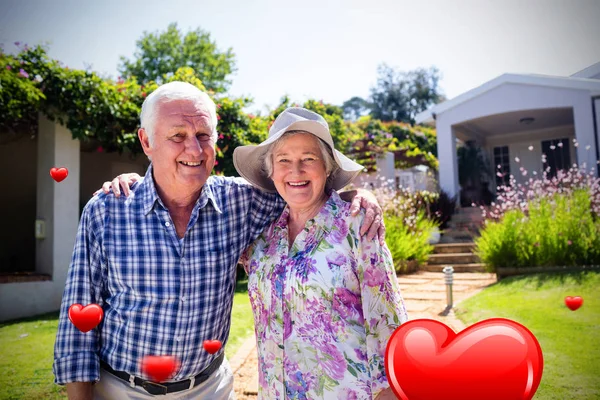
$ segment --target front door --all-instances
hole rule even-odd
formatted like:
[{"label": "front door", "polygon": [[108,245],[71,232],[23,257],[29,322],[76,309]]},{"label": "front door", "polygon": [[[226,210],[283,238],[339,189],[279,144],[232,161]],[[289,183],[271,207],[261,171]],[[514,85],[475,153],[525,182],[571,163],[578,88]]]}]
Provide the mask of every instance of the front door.
[{"label": "front door", "polygon": [[546,155],[546,162],[543,166],[544,169],[550,167],[547,177],[551,178],[556,176],[558,170],[568,170],[571,166],[569,142],[568,138],[556,139],[544,141],[541,142],[542,146],[542,153]]}]

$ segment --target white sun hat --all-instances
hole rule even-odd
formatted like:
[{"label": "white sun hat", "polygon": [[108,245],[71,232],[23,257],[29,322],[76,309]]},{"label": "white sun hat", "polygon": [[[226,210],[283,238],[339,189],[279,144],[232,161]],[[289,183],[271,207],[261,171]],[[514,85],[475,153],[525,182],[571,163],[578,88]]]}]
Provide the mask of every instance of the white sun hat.
[{"label": "white sun hat", "polygon": [[355,179],[364,168],[335,149],[333,141],[327,122],[321,115],[306,109],[298,107],[291,107],[282,112],[276,119],[270,129],[268,138],[258,145],[252,145],[240,146],[235,149],[233,155],[233,163],[238,173],[249,182],[267,192],[276,192],[274,184],[263,169],[263,160],[268,148],[286,132],[299,130],[309,132],[322,140],[330,147],[335,161],[339,167],[330,177],[331,187],[335,190],[341,189]]}]

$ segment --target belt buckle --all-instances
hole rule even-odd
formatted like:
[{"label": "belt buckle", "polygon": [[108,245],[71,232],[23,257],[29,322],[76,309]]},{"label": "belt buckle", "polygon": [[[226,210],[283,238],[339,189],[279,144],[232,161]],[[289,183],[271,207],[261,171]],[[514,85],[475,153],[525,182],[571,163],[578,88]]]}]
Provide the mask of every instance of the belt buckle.
[{"label": "belt buckle", "polygon": [[149,393],[155,395],[165,395],[169,392],[167,386],[154,382],[150,381],[145,381],[142,383],[142,387]]}]

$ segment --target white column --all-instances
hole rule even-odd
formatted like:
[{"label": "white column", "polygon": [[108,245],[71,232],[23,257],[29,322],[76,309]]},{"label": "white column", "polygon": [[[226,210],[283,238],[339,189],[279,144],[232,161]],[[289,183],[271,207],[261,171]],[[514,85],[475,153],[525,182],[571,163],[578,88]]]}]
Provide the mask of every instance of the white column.
[{"label": "white column", "polygon": [[437,145],[439,165],[439,181],[441,189],[447,192],[451,197],[459,194],[458,168],[456,146],[456,137],[450,124],[445,122],[442,116],[438,116],[436,121],[437,141]]},{"label": "white column", "polygon": [[583,92],[573,104],[573,112],[575,136],[578,142],[577,155],[579,167],[582,167],[585,162],[588,172],[592,167],[597,171],[596,156],[596,147],[594,133],[594,126],[592,106],[589,94]]},{"label": "white column", "polygon": [[385,152],[382,157],[376,160],[377,174],[380,179],[383,178],[380,182],[378,182],[377,186],[387,185],[388,186],[395,187],[395,169],[394,154],[390,152]]},{"label": "white column", "polygon": [[[45,221],[46,238],[36,240],[36,272],[51,274],[53,281],[64,285],[67,271],[71,258],[79,220],[80,149],[80,142],[73,139],[70,130],[41,116],[39,122],[37,177],[37,218]],[[57,183],[50,177],[49,170],[54,167],[64,167],[68,169],[68,177],[62,181]]]}]

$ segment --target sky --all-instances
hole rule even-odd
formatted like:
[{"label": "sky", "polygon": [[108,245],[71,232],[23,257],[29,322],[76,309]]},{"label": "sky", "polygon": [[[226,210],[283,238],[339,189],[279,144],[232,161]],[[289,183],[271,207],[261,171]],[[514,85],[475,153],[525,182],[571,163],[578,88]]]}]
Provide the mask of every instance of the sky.
[{"label": "sky", "polygon": [[236,56],[237,71],[231,78],[233,82],[228,93],[233,96],[249,96],[255,99],[251,109],[264,112],[277,106],[282,96],[287,95],[296,103],[311,98],[339,105],[353,96],[367,97],[377,78],[377,66],[384,63],[403,71],[435,65],[443,75],[439,86],[449,100],[504,73],[527,73],[568,76],[600,61],[600,0],[429,0],[415,1],[393,0],[304,0],[300,2],[277,0],[116,1],[112,0],[0,0],[0,40],[6,52],[15,52],[15,41],[29,44],[48,43],[50,55],[72,68],[90,68],[106,76],[117,77],[120,56],[131,58],[135,51],[135,44],[144,32],[164,31],[170,22],[176,22],[183,31],[200,28],[209,32],[221,50],[232,48]]}]

